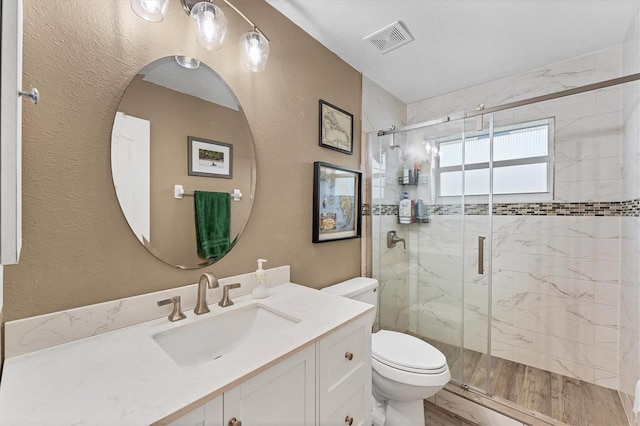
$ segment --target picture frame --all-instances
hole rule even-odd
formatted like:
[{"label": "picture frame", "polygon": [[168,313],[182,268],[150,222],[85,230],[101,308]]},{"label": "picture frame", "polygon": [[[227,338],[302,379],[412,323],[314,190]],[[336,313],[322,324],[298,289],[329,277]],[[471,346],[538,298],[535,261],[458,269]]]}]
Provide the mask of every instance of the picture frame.
[{"label": "picture frame", "polygon": [[331,149],[351,155],[353,154],[353,115],[344,110],[321,99],[319,101],[319,145],[323,147]]},{"label": "picture frame", "polygon": [[188,175],[193,176],[211,177],[231,179],[233,176],[233,147],[231,144],[190,136],[188,136]]},{"label": "picture frame", "polygon": [[362,181],[362,171],[323,162],[315,161],[314,166],[312,238],[313,243],[321,243],[331,241],[356,238],[361,238]]}]

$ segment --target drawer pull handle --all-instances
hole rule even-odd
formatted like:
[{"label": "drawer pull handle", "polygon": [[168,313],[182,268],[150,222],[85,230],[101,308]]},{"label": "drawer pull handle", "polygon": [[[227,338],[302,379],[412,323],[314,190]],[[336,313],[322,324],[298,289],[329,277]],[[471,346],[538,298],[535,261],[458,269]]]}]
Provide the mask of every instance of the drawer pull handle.
[{"label": "drawer pull handle", "polygon": [[349,352],[346,352],[345,354],[345,358],[349,361],[353,360],[353,353]]},{"label": "drawer pull handle", "polygon": [[228,423],[228,426],[242,426],[242,422],[238,420],[234,417],[230,419]]},{"label": "drawer pull handle", "polygon": [[354,420],[353,417],[347,416],[345,418],[345,423],[346,423],[350,426],[352,425]]}]

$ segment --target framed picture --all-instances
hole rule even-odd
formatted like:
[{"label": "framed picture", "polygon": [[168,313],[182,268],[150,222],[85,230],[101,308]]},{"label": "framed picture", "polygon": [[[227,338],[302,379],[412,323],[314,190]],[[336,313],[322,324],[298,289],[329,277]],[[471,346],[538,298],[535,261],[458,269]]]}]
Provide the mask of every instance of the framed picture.
[{"label": "framed picture", "polygon": [[320,99],[319,102],[319,145],[331,149],[352,155],[353,153],[353,115],[346,111]]},{"label": "framed picture", "polygon": [[188,139],[188,175],[221,178],[232,178],[232,159],[233,149],[232,145],[220,142],[189,136]]},{"label": "framed picture", "polygon": [[344,239],[357,238],[361,237],[361,206],[362,172],[343,167],[322,162],[314,162],[313,214],[313,242],[318,243]]}]

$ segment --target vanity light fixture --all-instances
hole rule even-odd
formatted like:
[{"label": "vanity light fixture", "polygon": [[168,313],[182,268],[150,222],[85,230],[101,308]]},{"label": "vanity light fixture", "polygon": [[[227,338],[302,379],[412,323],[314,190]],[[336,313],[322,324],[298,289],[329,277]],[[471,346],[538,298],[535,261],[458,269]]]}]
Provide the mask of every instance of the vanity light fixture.
[{"label": "vanity light fixture", "polygon": [[156,23],[161,22],[164,18],[164,16],[169,0],[130,0],[131,7],[135,14],[146,21]]},{"label": "vanity light fixture", "polygon": [[246,69],[255,72],[263,71],[265,68],[269,53],[269,41],[265,36],[254,27],[254,30],[246,33],[241,37],[240,44],[241,52],[242,50],[243,63]]},{"label": "vanity light fixture", "polygon": [[[209,50],[218,50],[221,46],[227,30],[227,20],[222,10],[210,0],[180,0],[184,10],[193,20],[196,33],[196,38],[199,45]],[[250,71],[259,72],[264,70],[268,59],[270,42],[266,36],[257,28],[255,24],[227,0],[222,0],[254,28],[241,36],[240,47],[243,65]],[[169,0],[130,0],[133,11],[140,17],[150,22],[161,22]]]},{"label": "vanity light fixture", "polygon": [[207,1],[199,1],[191,7],[188,6],[188,0],[182,0],[183,8],[187,11],[194,22],[197,41],[198,44],[208,50],[219,50],[227,30],[227,20],[221,9],[211,2]]}]

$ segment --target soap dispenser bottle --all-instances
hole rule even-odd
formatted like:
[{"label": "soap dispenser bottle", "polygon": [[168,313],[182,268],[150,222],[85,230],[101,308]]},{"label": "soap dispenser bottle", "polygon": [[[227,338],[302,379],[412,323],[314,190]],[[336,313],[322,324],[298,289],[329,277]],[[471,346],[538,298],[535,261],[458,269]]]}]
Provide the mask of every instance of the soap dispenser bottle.
[{"label": "soap dispenser bottle", "polygon": [[252,298],[265,298],[269,296],[268,288],[267,290],[266,286],[265,277],[265,272],[262,266],[264,262],[268,261],[264,259],[257,259],[258,268],[255,272],[256,280],[257,284],[252,293]]}]

